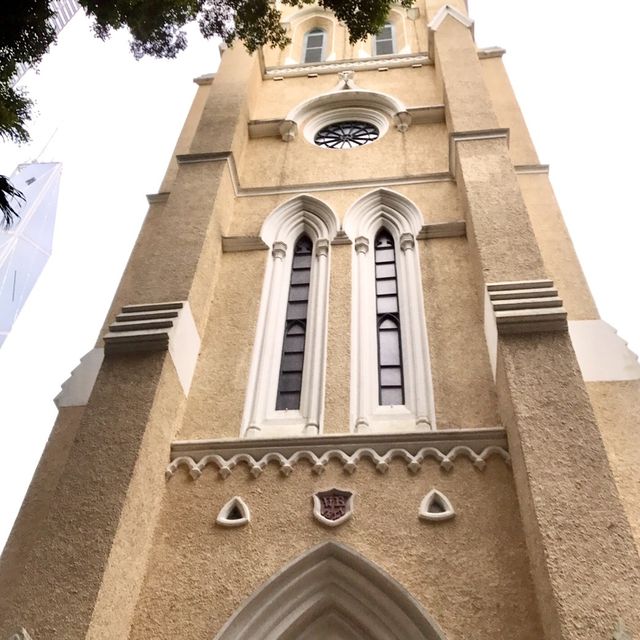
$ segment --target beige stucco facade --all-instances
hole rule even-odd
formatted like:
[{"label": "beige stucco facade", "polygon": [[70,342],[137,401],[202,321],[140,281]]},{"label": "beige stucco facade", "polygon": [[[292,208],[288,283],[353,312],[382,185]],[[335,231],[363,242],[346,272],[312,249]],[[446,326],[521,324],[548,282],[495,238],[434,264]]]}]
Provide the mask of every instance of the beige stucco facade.
[{"label": "beige stucco facade", "polygon": [[[373,39],[353,45],[333,16],[317,7],[282,8],[292,45],[248,55],[239,44],[225,51],[217,74],[198,79],[198,91],[158,194],[149,195],[150,209],[93,353],[62,389],[59,417],[0,563],[0,639],[24,629],[35,640],[214,638],[301,638],[591,640],[640,638],[640,585],[639,366],[620,344],[608,353],[606,367],[588,350],[591,327],[604,332],[543,166],[540,165],[502,64],[502,50],[477,50],[464,3],[425,0],[409,12],[393,8],[394,54],[376,57]],[[404,404],[378,407],[377,325],[362,310],[375,302],[372,254],[380,227],[394,236],[399,295]],[[303,232],[312,240],[311,281],[300,408],[274,410],[294,245]],[[356,148],[332,149],[314,145],[314,134],[327,123],[361,119],[378,127],[379,139]],[[335,528],[314,517],[313,495],[334,488],[354,493],[350,518]],[[447,520],[420,516],[422,500],[433,488],[443,493],[455,512]],[[236,496],[248,509],[248,523],[229,527],[220,524],[221,508]],[[324,29],[323,61],[304,64],[305,33]],[[406,622],[407,627],[365,622],[367,606]],[[279,588],[289,608],[273,611]],[[572,327],[587,339],[572,341]]]}]

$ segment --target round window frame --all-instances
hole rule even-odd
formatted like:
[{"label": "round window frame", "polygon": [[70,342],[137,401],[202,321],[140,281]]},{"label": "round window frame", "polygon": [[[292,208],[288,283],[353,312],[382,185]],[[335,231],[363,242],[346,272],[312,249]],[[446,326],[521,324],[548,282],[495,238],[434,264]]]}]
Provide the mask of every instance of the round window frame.
[{"label": "round window frame", "polygon": [[[304,125],[303,132],[304,138],[316,148],[331,151],[346,151],[360,149],[376,143],[386,134],[390,126],[389,120],[385,114],[374,109],[363,107],[345,107],[343,108],[333,109],[319,113],[310,117]],[[375,126],[378,130],[378,137],[374,140],[365,144],[352,147],[337,149],[318,145],[315,141],[316,134],[324,128],[330,125],[349,121],[360,121]]]}]

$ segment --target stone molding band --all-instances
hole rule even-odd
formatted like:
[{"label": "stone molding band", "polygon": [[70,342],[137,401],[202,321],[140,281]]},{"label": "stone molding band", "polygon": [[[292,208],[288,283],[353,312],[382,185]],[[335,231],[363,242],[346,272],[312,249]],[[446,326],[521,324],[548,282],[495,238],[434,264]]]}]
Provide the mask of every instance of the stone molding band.
[{"label": "stone molding band", "polygon": [[104,356],[108,357],[116,354],[161,351],[169,351],[185,394],[188,395],[194,372],[200,347],[200,339],[188,301],[171,301],[159,303],[128,305],[124,306],[104,336]]},{"label": "stone molding band", "polygon": [[298,462],[306,459],[314,473],[321,474],[331,459],[339,460],[345,472],[353,473],[362,459],[370,459],[379,473],[386,473],[392,460],[398,458],[405,462],[409,471],[417,474],[427,457],[436,460],[444,471],[452,469],[456,458],[465,457],[479,470],[483,470],[489,457],[497,454],[506,464],[510,462],[505,431],[500,428],[489,428],[407,433],[403,434],[377,434],[277,439],[176,441],[171,446],[171,461],[165,472],[166,480],[170,479],[180,466],[186,466],[192,478],[198,479],[207,465],[216,465],[222,478],[228,477],[234,468],[244,462],[254,477],[260,476],[270,462],[275,462],[283,476],[289,476]]},{"label": "stone molding band", "polygon": [[498,336],[508,334],[557,331],[566,331],[568,327],[566,311],[552,280],[529,280],[492,283],[488,283],[485,290],[484,323],[485,334],[494,380],[496,376]]}]

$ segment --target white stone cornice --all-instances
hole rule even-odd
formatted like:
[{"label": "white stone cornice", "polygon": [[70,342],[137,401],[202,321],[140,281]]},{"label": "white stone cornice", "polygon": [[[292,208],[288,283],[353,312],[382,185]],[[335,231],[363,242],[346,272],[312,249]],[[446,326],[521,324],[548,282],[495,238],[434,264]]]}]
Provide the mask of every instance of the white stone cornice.
[{"label": "white stone cornice", "polygon": [[362,459],[368,459],[380,473],[386,472],[392,460],[398,458],[404,461],[411,472],[417,472],[428,457],[436,460],[444,471],[452,469],[455,461],[461,457],[467,458],[477,469],[483,470],[488,458],[497,454],[506,464],[510,461],[505,430],[501,428],[482,428],[439,431],[425,431],[406,433],[320,436],[311,438],[306,437],[218,440],[174,441],[171,447],[171,462],[166,471],[167,480],[173,476],[180,466],[185,466],[194,479],[199,477],[207,465],[215,465],[223,478],[228,476],[234,468],[242,463],[246,464],[252,475],[259,476],[270,462],[277,462],[282,475],[288,476],[300,460],[311,462],[313,473],[322,473],[330,460],[335,459],[341,462],[346,473],[353,473]]},{"label": "white stone cornice", "polygon": [[264,79],[270,79],[306,76],[310,74],[323,75],[344,71],[374,70],[381,67],[393,68],[416,67],[433,64],[426,53],[416,53],[414,54],[401,54],[390,56],[379,56],[363,59],[349,59],[332,62],[324,61],[319,63],[290,65],[278,67],[268,67],[265,71]]}]

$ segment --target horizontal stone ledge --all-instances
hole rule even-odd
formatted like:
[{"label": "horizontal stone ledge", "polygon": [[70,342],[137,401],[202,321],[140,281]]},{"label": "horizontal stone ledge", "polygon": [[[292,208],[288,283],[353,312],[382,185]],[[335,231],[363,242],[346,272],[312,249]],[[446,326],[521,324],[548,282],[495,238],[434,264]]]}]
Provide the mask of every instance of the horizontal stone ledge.
[{"label": "horizontal stone ledge", "polygon": [[339,460],[345,472],[353,473],[362,459],[369,460],[380,473],[387,471],[392,460],[398,458],[405,462],[409,471],[418,472],[426,458],[433,458],[445,472],[451,469],[456,459],[460,457],[466,458],[478,469],[483,470],[488,458],[497,454],[506,464],[510,461],[505,430],[500,428],[451,430],[403,433],[330,435],[310,437],[175,441],[171,447],[171,461],[166,471],[167,480],[173,476],[180,466],[185,466],[194,479],[199,477],[207,465],[216,465],[222,478],[227,477],[236,466],[245,463],[254,478],[262,473],[269,463],[276,462],[282,475],[288,476],[299,461],[307,461],[314,473],[322,473],[330,460]]},{"label": "horizontal stone ledge", "polygon": [[158,192],[160,193],[148,194],[146,195],[147,201],[149,205],[164,203],[169,199],[170,192]]},{"label": "horizontal stone ledge", "polygon": [[541,289],[551,287],[553,287],[553,281],[549,279],[542,279],[538,280],[514,281],[508,281],[492,283],[487,284],[487,290],[490,292],[497,291],[531,289]]},{"label": "horizontal stone ledge", "polygon": [[479,59],[487,59],[492,58],[501,57],[506,54],[506,49],[499,47],[486,47],[488,48],[479,49],[477,53]]},{"label": "horizontal stone ledge", "polygon": [[138,304],[126,305],[122,307],[122,314],[171,310],[183,309],[185,303],[181,301],[169,301],[169,302]]},{"label": "horizontal stone ledge", "polygon": [[222,248],[224,253],[262,250],[267,250],[268,246],[264,242],[259,236],[222,236]]},{"label": "horizontal stone ledge", "polygon": [[[452,237],[464,237],[466,234],[466,224],[464,220],[447,222],[424,224],[417,236],[417,239],[424,240]],[[267,250],[269,246],[258,236],[222,236],[222,248],[224,253],[263,250]],[[351,240],[343,231],[339,231],[331,243],[334,246],[353,244]]]},{"label": "horizontal stone ledge", "polygon": [[335,74],[341,71],[351,70],[356,71],[374,71],[380,68],[396,68],[409,67],[418,68],[424,65],[434,64],[426,52],[405,54],[394,54],[386,56],[377,56],[369,58],[346,59],[338,61],[324,61],[317,63],[307,63],[265,68],[263,76],[264,79],[283,79],[287,77],[297,77],[306,76],[315,77],[319,75]]},{"label": "horizontal stone ledge", "polygon": [[211,85],[215,79],[216,73],[210,73],[208,74],[204,74],[193,79],[193,82],[200,86],[204,86]]}]

